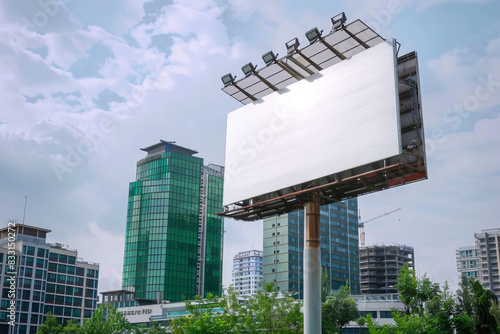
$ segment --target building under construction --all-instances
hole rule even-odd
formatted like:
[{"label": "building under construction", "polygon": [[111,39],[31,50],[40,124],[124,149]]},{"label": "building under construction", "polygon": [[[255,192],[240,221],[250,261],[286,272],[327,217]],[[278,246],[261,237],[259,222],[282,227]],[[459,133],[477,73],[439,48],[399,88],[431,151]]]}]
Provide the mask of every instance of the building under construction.
[{"label": "building under construction", "polygon": [[400,268],[408,262],[410,269],[414,269],[415,263],[413,246],[397,245],[373,245],[360,247],[359,255],[360,263],[360,289],[362,294],[379,294],[398,293],[396,286]]}]

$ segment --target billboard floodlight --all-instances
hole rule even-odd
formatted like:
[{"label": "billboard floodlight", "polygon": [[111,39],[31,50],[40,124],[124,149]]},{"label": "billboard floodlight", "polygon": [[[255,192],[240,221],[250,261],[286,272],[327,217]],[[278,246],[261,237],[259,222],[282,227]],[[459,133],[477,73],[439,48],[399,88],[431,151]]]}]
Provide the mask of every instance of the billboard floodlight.
[{"label": "billboard floodlight", "polygon": [[346,22],[346,16],[344,12],[341,13],[331,18],[332,24],[332,32],[340,29],[344,27],[344,23]]},{"label": "billboard floodlight", "polygon": [[221,79],[225,87],[233,83],[235,79],[235,77],[233,77],[231,73],[229,73],[221,77]]},{"label": "billboard floodlight", "polygon": [[273,51],[268,51],[270,52],[265,53],[262,57],[263,60],[266,65],[270,65],[272,63],[276,62],[277,56],[278,56],[277,54],[275,55]]},{"label": "billboard floodlight", "polygon": [[300,44],[298,40],[298,38],[295,38],[286,43],[287,53],[289,55],[294,53],[298,48]]},{"label": "billboard floodlight", "polygon": [[323,31],[320,32],[317,27],[316,27],[305,33],[307,34],[305,34],[310,43],[314,43],[316,41],[321,38],[321,35]]},{"label": "billboard floodlight", "polygon": [[250,62],[246,64],[241,68],[246,77],[247,76],[248,76],[255,72],[257,66],[254,65]]}]

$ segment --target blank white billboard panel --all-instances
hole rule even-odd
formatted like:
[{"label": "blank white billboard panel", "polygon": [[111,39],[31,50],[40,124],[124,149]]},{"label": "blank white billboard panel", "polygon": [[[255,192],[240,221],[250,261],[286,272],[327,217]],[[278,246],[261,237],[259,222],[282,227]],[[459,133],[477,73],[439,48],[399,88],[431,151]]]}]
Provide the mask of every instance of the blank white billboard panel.
[{"label": "blank white billboard panel", "polygon": [[228,114],[227,125],[224,195],[224,206],[234,203],[373,162],[401,154],[395,50],[393,41],[381,43],[337,64],[250,104],[244,106]]}]

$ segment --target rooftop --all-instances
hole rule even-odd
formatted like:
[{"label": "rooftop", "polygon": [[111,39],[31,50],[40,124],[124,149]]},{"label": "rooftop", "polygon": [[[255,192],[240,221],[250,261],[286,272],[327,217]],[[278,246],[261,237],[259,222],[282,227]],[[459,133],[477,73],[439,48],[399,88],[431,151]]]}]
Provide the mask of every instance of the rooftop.
[{"label": "rooftop", "polygon": [[170,141],[160,140],[160,142],[145,148],[141,148],[141,150],[147,152],[149,156],[154,155],[165,152],[169,152],[170,151],[175,152],[186,155],[190,155],[190,156],[198,153],[197,151],[177,145],[176,146],[175,141]]}]

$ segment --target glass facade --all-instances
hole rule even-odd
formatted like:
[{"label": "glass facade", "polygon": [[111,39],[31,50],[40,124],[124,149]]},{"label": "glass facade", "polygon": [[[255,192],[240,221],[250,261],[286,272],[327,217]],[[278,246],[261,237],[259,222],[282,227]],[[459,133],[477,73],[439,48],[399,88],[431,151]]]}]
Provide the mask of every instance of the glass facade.
[{"label": "glass facade", "polygon": [[[165,142],[145,149],[149,155],[138,162],[136,180],[130,184],[127,216],[123,276],[123,289],[135,292],[135,298],[139,300],[168,300],[174,302],[192,298],[197,294],[212,292],[221,295],[222,240],[223,220],[216,214],[222,211],[222,172],[203,166],[203,159],[191,155],[196,152]],[[200,283],[200,276],[206,278]]]},{"label": "glass facade", "polygon": [[206,236],[204,282],[204,293],[211,293],[220,296],[222,283],[222,265],[223,243],[223,218],[217,215],[221,212],[223,207],[222,203],[223,199],[223,179],[222,174],[216,172],[209,167],[204,166],[204,172],[208,185],[206,201],[207,212],[206,213]]},{"label": "glass facade", "polygon": [[[320,210],[321,265],[329,274],[330,289],[336,291],[349,280],[352,294],[360,294],[359,263],[358,213],[357,198],[322,206]],[[264,282],[275,282],[280,290],[296,293],[299,298],[303,298],[303,261],[304,239],[304,211],[300,210],[281,216],[264,219]]]}]

